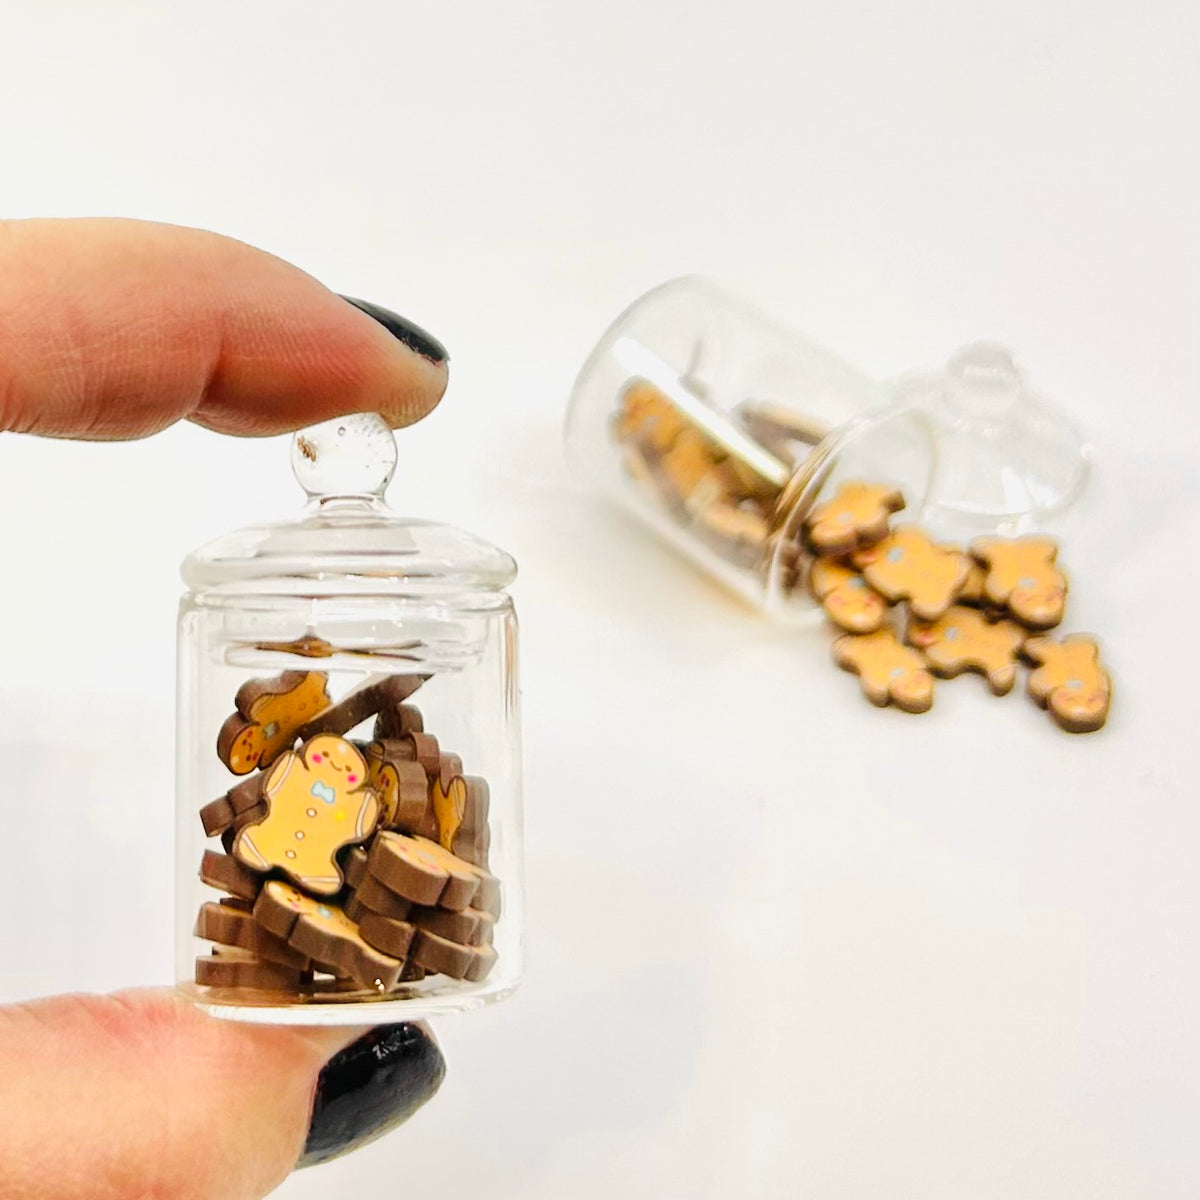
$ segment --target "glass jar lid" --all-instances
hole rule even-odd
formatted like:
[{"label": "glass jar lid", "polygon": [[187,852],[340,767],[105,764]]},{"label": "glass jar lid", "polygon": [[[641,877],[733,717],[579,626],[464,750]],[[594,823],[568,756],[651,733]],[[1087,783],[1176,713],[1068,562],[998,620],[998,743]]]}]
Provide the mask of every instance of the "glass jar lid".
[{"label": "glass jar lid", "polygon": [[448,525],[396,515],[382,499],[396,468],[397,454],[393,432],[377,414],[358,414],[325,422],[294,435],[291,452],[293,472],[310,501],[297,517],[269,524],[252,525],[218,537],[187,556],[180,567],[183,580],[192,591],[224,589],[310,594],[315,592],[456,594],[504,589],[515,578],[517,567],[511,556],[480,537]]}]

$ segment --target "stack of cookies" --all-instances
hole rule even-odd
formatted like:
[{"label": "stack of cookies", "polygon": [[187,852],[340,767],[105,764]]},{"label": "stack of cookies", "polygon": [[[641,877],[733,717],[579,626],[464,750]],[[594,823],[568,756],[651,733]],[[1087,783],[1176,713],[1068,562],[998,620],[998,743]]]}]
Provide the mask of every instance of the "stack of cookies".
[{"label": "stack of cookies", "polygon": [[[891,515],[905,507],[902,495],[894,487],[846,481],[828,501],[815,505],[804,522],[805,547],[811,556],[806,583],[832,623],[844,632],[833,644],[836,663],[858,675],[865,696],[878,706],[892,704],[910,713],[930,710],[934,696],[934,677],[950,678],[967,671],[982,673],[994,695],[1005,695],[1016,684],[1019,660],[1031,664],[1028,692],[1068,732],[1092,732],[1105,724],[1113,685],[1101,665],[1096,639],[1079,633],[1056,639],[1045,634],[1064,620],[1068,581],[1057,565],[1057,545],[1041,536],[977,539],[966,549],[934,542],[914,524],[891,527]],[[899,621],[892,614],[898,604],[906,610]]]},{"label": "stack of cookies", "polygon": [[[276,677],[246,681],[217,737],[217,755],[231,772],[248,777],[200,810],[206,835],[221,839],[222,850],[205,850],[200,878],[224,896],[200,906],[195,934],[215,944],[211,953],[196,959],[196,982],[207,987],[289,993],[289,998],[388,994],[433,973],[473,983],[483,981],[497,958],[491,939],[500,911],[500,883],[489,871],[488,787],[484,779],[465,775],[459,756],[444,752],[409,699],[427,676],[376,675],[334,703],[323,671],[286,671]],[[349,735],[373,719],[370,742]]]}]

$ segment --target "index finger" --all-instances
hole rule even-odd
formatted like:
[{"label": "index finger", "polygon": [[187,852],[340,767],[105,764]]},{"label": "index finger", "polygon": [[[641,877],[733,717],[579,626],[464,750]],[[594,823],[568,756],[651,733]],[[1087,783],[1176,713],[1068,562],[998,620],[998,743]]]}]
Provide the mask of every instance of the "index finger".
[{"label": "index finger", "polygon": [[184,418],[221,432],[243,435],[273,435],[347,413],[378,411],[395,427],[417,421],[437,404],[447,383],[446,354],[438,341],[388,310],[355,307],[294,266],[242,243],[200,230],[135,221],[101,219],[0,221],[0,429],[53,436],[102,439],[141,438]]}]

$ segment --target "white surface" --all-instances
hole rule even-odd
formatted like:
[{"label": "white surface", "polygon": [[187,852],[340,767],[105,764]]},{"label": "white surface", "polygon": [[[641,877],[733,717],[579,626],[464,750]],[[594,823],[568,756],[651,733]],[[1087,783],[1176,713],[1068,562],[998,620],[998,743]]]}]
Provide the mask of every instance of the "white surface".
[{"label": "white surface", "polygon": [[[441,1095],[402,1132],[355,1157],[287,1183],[281,1197],[385,1194],[507,1197],[1172,1198],[1197,1194],[1200,1075],[1194,617],[1198,504],[1200,21],[1191,2],[853,5],[618,3],[604,4],[56,4],[7,14],[0,49],[0,199],[6,215],[117,213],[206,225],[276,250],[335,286],[411,314],[451,347],[453,385],[441,411],[402,440],[394,505],[473,527],[517,554],[524,629],[531,965],[524,992],[501,1008],[442,1023],[450,1071]],[[573,373],[606,321],[646,286],[685,270],[710,271],[871,371],[935,364],[966,339],[994,336],[1019,348],[1037,384],[1095,433],[1099,484],[1065,557],[1075,579],[1070,625],[1103,633],[1120,689],[1110,728],[1095,738],[1067,739],[1020,695],[995,702],[975,678],[945,686],[925,719],[873,711],[829,661],[825,633],[781,635],[741,611],[575,486],[558,455],[558,422]],[[172,659],[176,560],[205,537],[295,504],[285,441],[237,444],[185,427],[146,445],[82,447],[0,438],[6,624],[3,699],[8,824],[0,843],[9,906],[1,980],[7,996],[169,977]]]}]

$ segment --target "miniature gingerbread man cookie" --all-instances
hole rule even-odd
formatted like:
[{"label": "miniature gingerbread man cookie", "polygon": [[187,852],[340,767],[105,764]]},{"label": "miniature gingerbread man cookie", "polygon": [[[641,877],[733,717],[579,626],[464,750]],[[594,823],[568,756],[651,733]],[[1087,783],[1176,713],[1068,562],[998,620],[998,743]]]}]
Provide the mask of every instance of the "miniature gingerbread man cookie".
[{"label": "miniature gingerbread man cookie", "polygon": [[1053,540],[1042,537],[1023,537],[1018,539],[982,538],[971,542],[970,552],[987,570],[984,586],[985,595],[991,603],[1004,606],[1023,624],[1034,629],[1047,629],[1060,624],[1064,614],[1067,580],[1055,565],[1057,546]]},{"label": "miniature gingerbread man cookie", "polygon": [[907,642],[922,651],[932,671],[940,677],[950,678],[969,670],[983,673],[994,695],[1005,695],[1015,685],[1017,674],[1016,660],[1027,635],[1015,622],[1003,620],[992,623],[977,609],[954,605],[934,622],[910,621],[907,632]]},{"label": "miniature gingerbread man cookie", "polygon": [[1096,731],[1105,723],[1110,706],[1112,686],[1110,676],[1100,667],[1098,643],[1088,635],[1074,634],[1057,642],[1047,637],[1034,637],[1025,643],[1023,655],[1038,668],[1029,675],[1028,692],[1041,707],[1046,708],[1063,729],[1076,733]]},{"label": "miniature gingerbread man cookie", "polygon": [[228,717],[218,733],[217,755],[234,774],[247,774],[259,766],[267,767],[284,751],[290,749],[301,726],[330,704],[325,673],[317,672],[285,671],[275,678],[246,681],[235,695],[236,712]]},{"label": "miniature gingerbread man cookie", "polygon": [[865,635],[845,635],[838,638],[833,647],[834,657],[839,666],[858,675],[863,692],[872,703],[881,707],[893,703],[904,711],[915,713],[925,712],[933,705],[934,679],[921,655],[900,643],[890,627]]},{"label": "miniature gingerbread man cookie", "polygon": [[913,615],[920,620],[931,621],[941,616],[954,600],[969,573],[969,559],[955,548],[938,546],[923,532],[914,526],[903,526],[874,545],[858,552],[853,557],[853,564],[861,569],[868,584],[891,602],[907,600]]},{"label": "miniature gingerbread man cookie", "polygon": [[320,901],[305,895],[281,880],[271,880],[265,886],[254,908],[254,919],[268,931],[287,941],[288,945],[334,973],[352,978],[362,986],[382,992],[391,989],[398,980],[403,962],[371,946],[362,937],[358,928],[337,904]]},{"label": "miniature gingerbread man cookie", "polygon": [[822,605],[829,619],[837,626],[847,632],[859,634],[873,632],[882,626],[886,618],[887,604],[883,597],[869,587],[860,573],[834,559],[818,558],[812,563],[808,582],[813,595]]},{"label": "miniature gingerbread man cookie", "polygon": [[641,379],[629,384],[621,398],[621,406],[616,418],[616,435],[622,442],[634,442],[647,447],[660,454],[665,452],[687,427],[685,419],[668,397],[652,384]]},{"label": "miniature gingerbread man cookie", "polygon": [[269,812],[264,819],[241,829],[233,843],[233,854],[243,864],[260,872],[279,867],[305,889],[321,895],[332,895],[342,887],[342,873],[335,856],[339,848],[365,840],[375,828],[381,810],[375,793],[366,786],[367,766],[360,752],[352,743],[333,735],[320,735],[307,742],[299,753],[289,752],[275,763],[263,789]]},{"label": "miniature gingerbread man cookie", "polygon": [[859,482],[845,482],[831,499],[815,505],[804,522],[808,541],[818,555],[836,555],[845,554],[878,541],[887,534],[890,514],[904,508],[904,498],[898,489],[882,485],[871,485]]}]

